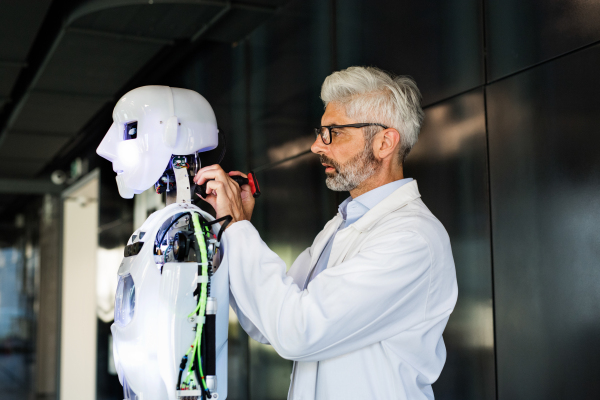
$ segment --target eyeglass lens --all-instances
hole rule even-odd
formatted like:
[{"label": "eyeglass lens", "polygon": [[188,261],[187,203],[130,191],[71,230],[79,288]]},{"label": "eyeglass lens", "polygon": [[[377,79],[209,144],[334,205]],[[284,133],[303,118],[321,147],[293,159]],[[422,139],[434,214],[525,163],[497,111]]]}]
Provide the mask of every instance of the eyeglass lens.
[{"label": "eyeglass lens", "polygon": [[324,143],[325,144],[329,144],[331,140],[331,136],[330,133],[329,128],[325,127],[315,128],[316,137],[320,135]]}]

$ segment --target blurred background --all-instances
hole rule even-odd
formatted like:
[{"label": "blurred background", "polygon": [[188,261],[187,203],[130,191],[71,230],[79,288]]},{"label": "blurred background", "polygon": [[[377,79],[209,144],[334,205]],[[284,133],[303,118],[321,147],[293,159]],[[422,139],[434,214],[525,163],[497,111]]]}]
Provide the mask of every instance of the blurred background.
[{"label": "blurred background", "polygon": [[[434,388],[437,399],[476,400],[599,399],[600,395],[600,143],[600,2],[587,0],[238,0],[0,0],[0,347],[0,399],[122,400],[123,396],[111,355],[111,333],[117,270],[127,238],[154,211],[164,206],[164,200],[151,190],[127,201],[119,197],[111,164],[94,153],[110,124],[113,105],[128,90],[151,83],[193,89],[209,99],[229,144],[223,168],[257,172],[263,192],[252,220],[264,239],[289,265],[337,210],[346,195],[325,189],[323,169],[309,149],[324,108],[319,98],[320,85],[330,72],[354,65],[371,65],[415,78],[422,92],[426,117],[420,139],[407,161],[406,176],[417,178],[423,199],[450,233],[458,276],[459,298],[444,335],[448,353],[447,364]],[[281,359],[271,348],[250,340],[231,314],[229,344],[229,399],[286,399],[292,362]]]}]

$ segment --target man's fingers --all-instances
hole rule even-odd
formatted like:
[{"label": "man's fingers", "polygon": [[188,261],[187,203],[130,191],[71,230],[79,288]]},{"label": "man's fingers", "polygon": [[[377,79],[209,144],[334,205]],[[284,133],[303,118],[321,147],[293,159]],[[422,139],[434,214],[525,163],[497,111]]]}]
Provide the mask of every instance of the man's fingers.
[{"label": "man's fingers", "polygon": [[227,174],[223,170],[213,169],[203,170],[199,171],[194,178],[196,184],[200,185],[204,183],[209,180],[216,179],[223,181],[223,180],[227,179]]},{"label": "man's fingers", "polygon": [[196,194],[198,197],[209,204],[214,208],[216,207],[216,196],[212,195],[213,194],[201,196],[198,194]]},{"label": "man's fingers", "polygon": [[216,195],[222,194],[222,191],[223,193],[225,187],[225,183],[215,180],[211,180],[206,183],[206,190],[207,194],[211,194],[213,190],[218,194]]},{"label": "man's fingers", "polygon": [[198,171],[199,173],[205,171],[209,170],[218,169],[222,170],[222,167],[218,164],[214,164],[212,165],[203,167]]},{"label": "man's fingers", "polygon": [[248,178],[247,174],[245,174],[239,171],[230,171],[228,174],[231,176],[241,176],[245,178]]},{"label": "man's fingers", "polygon": [[249,185],[240,185],[231,178],[238,175],[247,179],[247,175],[239,171],[232,171],[228,174],[218,165],[212,165],[200,169],[194,178],[194,182],[198,185],[206,185],[206,193],[200,193],[199,196],[214,208],[218,217],[220,216],[231,215],[234,221],[245,219],[251,215],[254,202]]},{"label": "man's fingers", "polygon": [[227,174],[223,170],[220,165],[217,164],[205,167],[204,167],[199,170],[194,178],[194,182],[199,185],[202,184],[208,180],[213,179],[217,179],[217,177],[221,177],[220,181],[221,180],[226,180]]}]

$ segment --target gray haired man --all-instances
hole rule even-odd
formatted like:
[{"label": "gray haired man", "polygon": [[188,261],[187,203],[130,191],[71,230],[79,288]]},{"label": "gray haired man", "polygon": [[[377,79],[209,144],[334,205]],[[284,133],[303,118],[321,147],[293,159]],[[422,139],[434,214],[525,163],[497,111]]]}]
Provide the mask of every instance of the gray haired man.
[{"label": "gray haired man", "polygon": [[226,242],[225,256],[229,261],[231,302],[243,328],[256,340],[270,344],[283,357],[294,361],[289,399],[398,399],[407,400],[434,399],[432,385],[442,370],[446,356],[442,333],[457,300],[457,284],[449,238],[444,228],[421,201],[416,181],[403,175],[403,161],[416,142],[423,117],[420,92],[412,79],[402,76],[394,77],[374,67],[352,67],[326,77],[321,93],[325,110],[311,150],[319,155],[325,170],[327,187],[335,191],[350,191],[350,197],[340,204],[338,213],[317,236],[311,246],[301,253],[287,273],[285,263],[268,248],[250,222],[254,202],[247,184],[240,188],[218,165],[200,169],[195,179],[200,185],[208,180],[206,200],[215,208],[218,218],[229,214],[233,218],[224,235]]}]

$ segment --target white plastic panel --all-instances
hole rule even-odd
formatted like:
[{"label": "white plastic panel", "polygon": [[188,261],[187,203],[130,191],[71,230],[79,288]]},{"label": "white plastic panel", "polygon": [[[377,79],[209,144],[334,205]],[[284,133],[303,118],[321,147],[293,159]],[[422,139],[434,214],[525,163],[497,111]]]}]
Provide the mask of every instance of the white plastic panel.
[{"label": "white plastic panel", "polygon": [[197,285],[197,278],[198,264],[194,262],[170,263],[164,264],[159,296],[160,301],[159,310],[159,339],[158,358],[161,375],[167,387],[169,400],[176,400],[176,386],[181,360],[194,340],[196,332],[194,330],[195,322],[190,322],[187,317],[196,307],[196,303],[193,293]]}]

